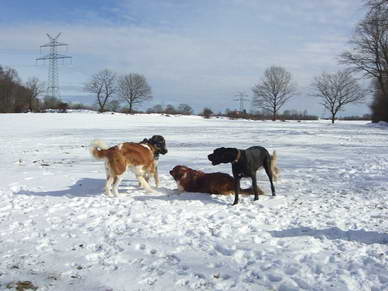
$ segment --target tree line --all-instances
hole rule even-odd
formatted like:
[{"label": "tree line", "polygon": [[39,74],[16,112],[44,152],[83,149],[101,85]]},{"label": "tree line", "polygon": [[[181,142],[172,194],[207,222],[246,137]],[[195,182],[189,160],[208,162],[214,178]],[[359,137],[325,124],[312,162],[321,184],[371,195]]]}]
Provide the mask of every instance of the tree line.
[{"label": "tree line", "polygon": [[34,78],[29,79],[26,83],[22,83],[15,69],[9,68],[4,68],[0,65],[0,113],[19,112],[25,112],[29,110],[31,111],[35,110],[38,106],[39,101],[36,97],[40,94],[39,83],[38,79]]},{"label": "tree line", "polygon": [[26,82],[22,82],[18,75],[16,69],[5,67],[0,66],[0,113],[13,113],[36,112],[46,111],[48,109],[55,109],[65,112],[70,105],[57,98],[47,96],[42,99],[38,98],[44,91],[44,83],[38,80],[38,78],[34,77],[29,78]]}]

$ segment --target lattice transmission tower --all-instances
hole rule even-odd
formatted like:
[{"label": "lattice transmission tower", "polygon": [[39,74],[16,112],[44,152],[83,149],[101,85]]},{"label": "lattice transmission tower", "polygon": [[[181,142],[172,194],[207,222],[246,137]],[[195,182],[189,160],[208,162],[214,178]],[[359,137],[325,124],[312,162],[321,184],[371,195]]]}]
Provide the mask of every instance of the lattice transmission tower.
[{"label": "lattice transmission tower", "polygon": [[58,53],[58,47],[65,47],[69,45],[65,43],[58,42],[58,39],[61,34],[60,32],[56,37],[52,37],[51,35],[47,33],[48,39],[49,37],[50,42],[46,44],[40,46],[41,50],[46,47],[49,48],[49,54],[42,57],[37,58],[36,61],[45,60],[49,60],[48,80],[46,96],[59,98],[60,94],[59,85],[59,81],[58,60],[72,59],[71,56],[62,55]]},{"label": "lattice transmission tower", "polygon": [[234,101],[239,101],[240,108],[239,109],[240,113],[245,112],[244,102],[250,100],[245,97],[249,97],[247,96],[249,95],[244,92],[239,92],[234,96],[238,98],[234,99]]}]

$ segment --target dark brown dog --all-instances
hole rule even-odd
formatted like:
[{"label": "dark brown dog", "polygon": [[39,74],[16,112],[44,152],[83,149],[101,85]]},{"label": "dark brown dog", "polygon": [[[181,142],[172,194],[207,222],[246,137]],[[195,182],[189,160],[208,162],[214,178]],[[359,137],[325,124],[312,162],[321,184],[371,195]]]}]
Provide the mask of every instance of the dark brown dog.
[{"label": "dark brown dog", "polygon": [[[195,170],[185,166],[178,165],[173,168],[170,173],[176,182],[177,186],[180,191],[189,192],[195,192],[213,194],[227,195],[235,193],[234,187],[235,183],[233,177],[227,174],[218,172],[214,173],[205,173],[201,171]],[[241,194],[253,194],[252,189],[241,189]],[[262,192],[259,194],[263,194]]]}]

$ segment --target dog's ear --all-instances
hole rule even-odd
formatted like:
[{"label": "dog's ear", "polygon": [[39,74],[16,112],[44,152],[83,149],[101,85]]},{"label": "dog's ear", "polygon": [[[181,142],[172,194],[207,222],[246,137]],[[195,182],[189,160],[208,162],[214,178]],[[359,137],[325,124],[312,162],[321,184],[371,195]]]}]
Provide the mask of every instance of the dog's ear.
[{"label": "dog's ear", "polygon": [[187,172],[189,172],[190,176],[192,179],[195,178],[199,177],[201,175],[199,171],[191,169]]},{"label": "dog's ear", "polygon": [[165,142],[165,140],[163,136],[159,135],[153,135],[150,139],[150,141],[155,142]]},{"label": "dog's ear", "polygon": [[139,142],[142,143],[149,143],[149,140],[146,138],[144,138],[143,141]]}]

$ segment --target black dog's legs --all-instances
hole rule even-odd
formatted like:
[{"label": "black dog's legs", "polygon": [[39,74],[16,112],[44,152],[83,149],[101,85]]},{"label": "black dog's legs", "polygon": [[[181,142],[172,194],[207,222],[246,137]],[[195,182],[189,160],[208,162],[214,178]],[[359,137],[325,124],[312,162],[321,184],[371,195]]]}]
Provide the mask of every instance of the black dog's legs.
[{"label": "black dog's legs", "polygon": [[256,173],[252,175],[251,174],[252,183],[254,194],[254,199],[255,201],[259,199],[258,192],[257,180]]},{"label": "black dog's legs", "polygon": [[270,158],[267,158],[264,163],[264,167],[270,182],[271,186],[272,196],[274,196],[276,195],[275,190],[273,183],[271,167],[271,162]]},{"label": "black dog's legs", "polygon": [[233,205],[234,205],[238,204],[239,200],[240,184],[240,179],[239,177],[235,177],[235,199],[233,203]]}]

